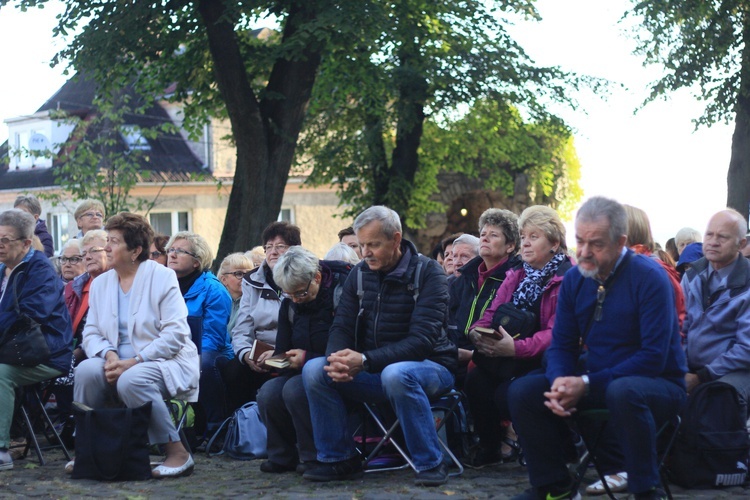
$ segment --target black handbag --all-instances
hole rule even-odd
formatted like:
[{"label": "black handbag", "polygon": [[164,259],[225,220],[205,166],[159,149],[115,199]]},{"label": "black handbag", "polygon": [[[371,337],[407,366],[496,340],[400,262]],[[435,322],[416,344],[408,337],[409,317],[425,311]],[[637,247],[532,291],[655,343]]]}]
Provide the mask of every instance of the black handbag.
[{"label": "black handbag", "polygon": [[498,330],[501,326],[512,338],[524,339],[530,336],[537,331],[537,317],[534,312],[518,309],[511,301],[500,305],[495,312],[492,319],[491,326],[494,330]]},{"label": "black handbag", "polygon": [[90,409],[74,402],[74,412],[76,423],[76,456],[72,475],[73,479],[91,479],[111,481],[120,480],[146,480],[152,477],[149,457],[148,432],[152,406],[151,401],[137,408],[118,408]]},{"label": "black handbag", "polygon": [[[514,339],[522,339],[530,337],[538,330],[537,323],[537,315],[533,312],[518,309],[511,301],[500,305],[493,315],[491,325],[492,329],[497,330],[501,327]],[[475,350],[471,358],[479,369],[492,378],[499,381],[509,380],[517,376],[537,368],[541,363],[537,360],[520,360],[510,357],[489,357]]]},{"label": "black handbag", "polygon": [[0,364],[7,364],[26,367],[31,367],[48,362],[51,354],[40,324],[20,310],[16,290],[17,283],[25,271],[20,271],[13,283],[14,308],[18,316],[15,322],[6,328],[0,336]]}]

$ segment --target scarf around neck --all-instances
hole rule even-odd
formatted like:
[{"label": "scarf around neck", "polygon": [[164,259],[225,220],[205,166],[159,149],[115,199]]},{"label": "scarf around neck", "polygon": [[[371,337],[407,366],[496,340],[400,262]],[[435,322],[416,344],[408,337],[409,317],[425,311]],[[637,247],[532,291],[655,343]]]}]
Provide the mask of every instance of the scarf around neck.
[{"label": "scarf around neck", "polygon": [[525,276],[514,292],[512,297],[514,306],[524,310],[531,311],[535,303],[543,292],[543,288],[549,280],[557,271],[559,267],[567,258],[564,253],[559,253],[554,255],[550,261],[541,269],[535,269],[524,261],[523,266]]}]

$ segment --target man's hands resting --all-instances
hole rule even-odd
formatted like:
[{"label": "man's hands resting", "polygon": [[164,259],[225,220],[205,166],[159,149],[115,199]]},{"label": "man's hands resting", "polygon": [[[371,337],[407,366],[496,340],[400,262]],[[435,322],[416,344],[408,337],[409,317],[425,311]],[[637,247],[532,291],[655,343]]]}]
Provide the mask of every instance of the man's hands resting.
[{"label": "man's hands resting", "polygon": [[356,351],[349,349],[346,349],[332,353],[327,359],[329,364],[324,367],[324,369],[334,382],[350,382],[359,372],[363,370],[363,365],[362,354]]},{"label": "man's hands resting", "polygon": [[576,410],[576,405],[585,393],[585,384],[581,377],[570,376],[568,377],[559,377],[555,379],[550,390],[543,395],[549,400],[544,403],[555,415],[562,417],[570,417]]}]

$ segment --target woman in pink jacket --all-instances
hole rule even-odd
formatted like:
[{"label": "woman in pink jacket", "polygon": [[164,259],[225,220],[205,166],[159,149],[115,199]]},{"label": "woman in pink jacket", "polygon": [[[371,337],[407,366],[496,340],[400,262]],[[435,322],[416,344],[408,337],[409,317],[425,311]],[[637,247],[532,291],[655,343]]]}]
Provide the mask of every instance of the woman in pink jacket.
[{"label": "woman in pink jacket", "polygon": [[[555,210],[544,206],[532,206],[523,211],[519,219],[521,265],[508,271],[505,279],[491,305],[473,326],[469,335],[476,348],[473,359],[478,368],[469,373],[465,385],[480,442],[480,446],[471,463],[475,468],[516,458],[518,451],[515,435],[502,421],[510,419],[506,400],[507,388],[512,380],[541,366],[542,355],[551,342],[558,292],[564,273],[573,266],[568,256],[563,223]],[[496,332],[495,337],[478,333],[476,327],[490,328]],[[523,321],[509,320],[509,316],[522,317]]]}]

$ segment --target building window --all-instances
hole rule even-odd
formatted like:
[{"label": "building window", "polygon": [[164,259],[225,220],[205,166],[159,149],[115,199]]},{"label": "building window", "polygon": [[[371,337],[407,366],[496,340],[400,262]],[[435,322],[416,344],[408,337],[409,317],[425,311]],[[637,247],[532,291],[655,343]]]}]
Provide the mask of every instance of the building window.
[{"label": "building window", "polygon": [[288,208],[282,208],[279,213],[277,220],[278,221],[284,221],[292,223],[294,223],[292,209]]},{"label": "building window", "polygon": [[142,134],[138,127],[131,125],[125,125],[121,127],[121,136],[130,150],[150,150],[151,148],[146,138]]},{"label": "building window", "polygon": [[70,237],[69,232],[69,213],[49,213],[47,219],[48,230],[53,239],[54,253],[59,254],[60,250]]},{"label": "building window", "polygon": [[190,212],[184,211],[175,211],[173,212],[161,212],[149,214],[149,220],[155,232],[169,236],[181,231],[191,231],[191,219]]}]

